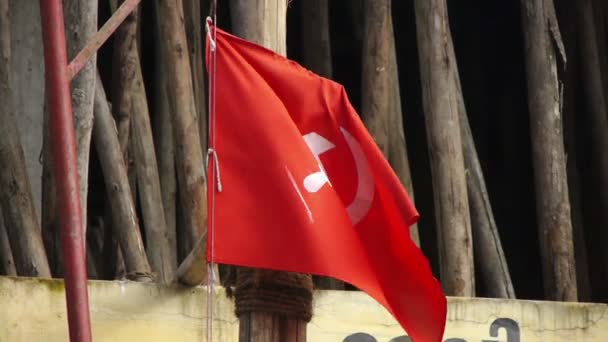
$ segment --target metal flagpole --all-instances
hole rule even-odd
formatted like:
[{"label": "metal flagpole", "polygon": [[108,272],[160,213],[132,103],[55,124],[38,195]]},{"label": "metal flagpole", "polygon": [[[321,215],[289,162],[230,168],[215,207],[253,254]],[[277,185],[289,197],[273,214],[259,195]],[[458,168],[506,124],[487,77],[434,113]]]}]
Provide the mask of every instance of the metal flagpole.
[{"label": "metal flagpole", "polygon": [[40,12],[41,16],[45,64],[46,96],[51,116],[50,124],[55,181],[57,185],[57,199],[60,212],[60,219],[65,267],[65,280],[68,322],[70,341],[75,342],[88,342],[92,341],[88,300],[83,224],[82,225],[78,174],[72,106],[70,90],[63,11],[62,0],[40,0]]},{"label": "metal flagpole", "polygon": [[[214,167],[211,171],[209,179],[212,181],[207,185],[211,187],[212,193],[211,202],[207,205],[211,207],[210,215],[209,234],[206,235],[211,240],[206,242],[208,243],[211,251],[208,265],[207,298],[207,341],[211,342],[213,338],[213,307],[214,293],[213,289],[215,280],[214,277],[214,247],[215,225],[215,191],[221,192],[221,183],[219,173],[219,162],[217,154],[215,150],[215,93],[216,69],[217,37],[216,33],[217,17],[217,0],[212,1],[211,17],[206,18],[206,31],[210,46],[211,56],[209,75],[209,139],[210,145],[207,154],[207,163],[208,165],[210,155],[213,154],[213,158],[212,162]],[[213,24],[213,29],[212,31],[209,24],[210,20]]]}]

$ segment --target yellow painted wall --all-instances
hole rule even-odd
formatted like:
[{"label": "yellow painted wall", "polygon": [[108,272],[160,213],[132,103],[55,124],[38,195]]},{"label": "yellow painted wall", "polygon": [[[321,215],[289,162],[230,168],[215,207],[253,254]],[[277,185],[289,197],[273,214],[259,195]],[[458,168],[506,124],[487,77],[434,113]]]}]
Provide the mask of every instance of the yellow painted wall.
[{"label": "yellow painted wall", "polygon": [[[164,287],[142,283],[92,281],[89,285],[94,342],[117,342],[128,341],[165,342],[169,341],[198,342],[205,341],[206,321],[206,288]],[[469,341],[543,342],[560,341],[608,342],[608,305],[456,298],[449,298],[448,320],[445,338],[459,338]],[[67,341],[67,330],[64,287],[62,281],[21,278],[0,278],[0,342],[11,341],[44,342]],[[315,317],[308,327],[308,341],[341,342],[348,336],[355,333],[367,333],[378,341],[388,342],[404,333],[387,312],[372,299],[360,292],[320,291],[314,296]],[[214,302],[214,341],[230,342],[237,341],[238,324],[233,314],[234,306],[221,290],[217,289]],[[507,340],[507,331],[500,328],[496,336],[490,335],[490,327],[494,321],[510,324],[511,338]]]}]

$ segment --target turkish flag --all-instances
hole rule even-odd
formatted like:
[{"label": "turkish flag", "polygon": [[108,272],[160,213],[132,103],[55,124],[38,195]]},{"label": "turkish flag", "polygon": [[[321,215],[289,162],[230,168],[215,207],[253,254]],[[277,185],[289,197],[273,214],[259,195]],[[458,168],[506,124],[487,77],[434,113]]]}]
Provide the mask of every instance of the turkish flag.
[{"label": "turkish flag", "polygon": [[[410,238],[409,227],[418,220],[418,214],[402,185],[351,105],[342,86],[315,74],[295,63],[267,49],[217,29],[216,53],[211,53],[210,44],[207,40],[207,63],[215,99],[215,115],[211,117],[210,143],[220,161],[209,163],[209,238],[207,258],[219,263],[330,276],[350,283],[367,293],[388,309],[414,341],[441,341],[446,317],[446,299],[437,280],[433,277],[427,260]],[[218,186],[216,168],[220,170],[221,192]]]}]

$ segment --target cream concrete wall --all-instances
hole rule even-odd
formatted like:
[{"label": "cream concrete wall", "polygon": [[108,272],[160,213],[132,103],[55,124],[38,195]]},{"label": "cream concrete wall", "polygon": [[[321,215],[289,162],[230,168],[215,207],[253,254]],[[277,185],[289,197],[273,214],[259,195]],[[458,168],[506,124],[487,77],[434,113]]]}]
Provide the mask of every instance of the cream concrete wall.
[{"label": "cream concrete wall", "polygon": [[[155,342],[168,341],[198,342],[205,341],[206,321],[206,288],[192,288],[168,287],[128,282],[110,282],[92,281],[89,286],[94,342],[145,341]],[[608,305],[596,304],[576,304],[524,301],[510,301],[483,299],[450,298],[445,340],[459,338],[468,342],[567,341],[608,342]],[[0,341],[54,342],[67,341],[64,288],[62,281],[0,277]],[[351,337],[349,341],[380,341],[387,342],[405,334],[386,311],[366,295],[358,292],[322,291],[315,294],[315,317],[308,327],[308,341],[341,342],[354,333],[367,333],[367,339]],[[215,294],[214,309],[214,341],[230,342],[238,340],[238,325],[233,313],[233,303],[218,289]],[[508,326],[497,330],[495,335],[490,331],[493,326]]]}]

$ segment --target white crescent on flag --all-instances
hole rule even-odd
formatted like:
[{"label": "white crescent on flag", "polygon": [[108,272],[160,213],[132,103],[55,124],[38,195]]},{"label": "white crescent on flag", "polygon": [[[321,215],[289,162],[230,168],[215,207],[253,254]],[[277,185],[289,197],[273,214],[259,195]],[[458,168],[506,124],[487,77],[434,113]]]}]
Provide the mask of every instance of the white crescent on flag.
[{"label": "white crescent on flag", "polygon": [[[371,206],[374,194],[374,188],[371,171],[367,161],[359,143],[348,131],[341,127],[340,129],[353,156],[355,163],[358,181],[356,194],[352,202],[345,208],[354,226],[361,221],[368,212]],[[314,131],[303,136],[304,140],[319,164],[320,171],[315,172],[305,177],[303,184],[306,190],[310,193],[316,193],[326,184],[331,184],[319,156],[323,153],[330,150],[336,146],[332,143]]]}]

